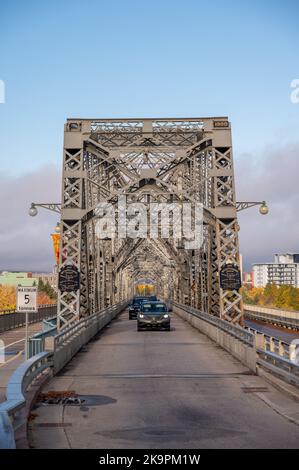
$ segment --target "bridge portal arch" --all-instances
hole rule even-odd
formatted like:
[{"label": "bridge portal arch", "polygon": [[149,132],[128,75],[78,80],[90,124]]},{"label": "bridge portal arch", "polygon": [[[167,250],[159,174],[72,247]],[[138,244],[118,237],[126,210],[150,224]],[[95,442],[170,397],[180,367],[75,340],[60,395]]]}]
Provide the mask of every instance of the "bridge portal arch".
[{"label": "bridge portal arch", "polygon": [[[91,314],[109,305],[132,295],[134,283],[139,278],[154,278],[158,295],[190,305],[236,324],[243,324],[242,298],[237,288],[230,290],[220,287],[220,273],[225,265],[240,266],[237,213],[235,192],[231,128],[227,117],[209,118],[102,119],[68,119],[65,125],[62,186],[60,268],[71,265],[80,273],[80,289],[76,291],[59,291],[58,306],[58,328],[62,329],[78,318]],[[128,237],[125,225],[128,209],[137,204],[149,208],[151,204],[173,204],[177,207],[187,203],[202,206],[202,237],[200,246],[186,248],[187,236],[180,238],[172,231],[167,239],[159,233],[157,237]],[[97,229],[99,221],[97,209],[102,202],[112,206],[118,231],[116,235],[99,237]],[[125,197],[127,205],[125,209],[120,206],[119,200]],[[161,230],[165,220],[159,220]]]}]

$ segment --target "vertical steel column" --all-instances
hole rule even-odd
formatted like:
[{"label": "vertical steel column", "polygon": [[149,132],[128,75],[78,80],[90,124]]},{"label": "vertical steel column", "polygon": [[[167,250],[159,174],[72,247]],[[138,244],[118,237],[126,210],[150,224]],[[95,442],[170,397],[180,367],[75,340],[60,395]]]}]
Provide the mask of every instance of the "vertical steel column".
[{"label": "vertical steel column", "polygon": [[[226,263],[234,263],[240,267],[238,233],[238,228],[234,179],[233,157],[231,137],[230,122],[224,121],[214,121],[211,130],[213,133],[213,163],[209,173],[213,182],[213,203],[211,211],[216,217],[216,231],[213,235],[215,243],[213,256],[215,264],[217,262],[217,273],[214,271],[214,295],[216,300],[216,292],[219,291],[219,317],[235,324],[243,324],[243,307],[241,294],[236,290],[230,291],[226,291],[220,288],[219,282],[220,282],[219,276],[222,268]],[[217,314],[218,307],[214,302],[214,314]]]},{"label": "vertical steel column", "polygon": [[60,269],[69,264],[76,267],[80,274],[80,290],[76,292],[58,292],[57,326],[59,330],[65,327],[74,320],[79,318],[81,305],[81,311],[88,308],[88,300],[86,280],[86,271],[87,267],[86,258],[86,234],[83,226],[82,219],[84,215],[85,204],[84,183],[84,158],[83,149],[82,126],[81,122],[68,123],[65,126],[62,186],[61,230],[60,255]]}]

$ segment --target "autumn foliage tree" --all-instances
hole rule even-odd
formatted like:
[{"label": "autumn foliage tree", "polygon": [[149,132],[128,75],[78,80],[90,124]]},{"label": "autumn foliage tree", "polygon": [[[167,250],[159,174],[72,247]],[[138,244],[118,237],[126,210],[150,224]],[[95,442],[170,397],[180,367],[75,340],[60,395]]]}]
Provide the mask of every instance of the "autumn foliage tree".
[{"label": "autumn foliage tree", "polygon": [[244,302],[245,303],[253,305],[258,305],[267,307],[271,308],[271,307],[289,310],[299,310],[299,289],[289,285],[278,286],[274,284],[268,284],[263,288],[257,288],[255,287],[251,288],[247,286],[242,288],[241,290]]},{"label": "autumn foliage tree", "polygon": [[268,305],[270,306],[275,304],[279,289],[276,284],[272,284],[268,283],[264,289],[262,296],[263,301],[265,306]]},{"label": "autumn foliage tree", "polygon": [[56,303],[57,296],[55,291],[54,290],[49,284],[48,282],[44,283],[40,277],[38,284],[38,305],[43,305]]},{"label": "autumn foliage tree", "polygon": [[50,298],[45,292],[38,292],[38,297],[37,302],[38,300],[38,305],[46,305],[55,303],[55,300]]},{"label": "autumn foliage tree", "polygon": [[0,310],[16,309],[16,288],[15,286],[5,285],[0,285]]}]

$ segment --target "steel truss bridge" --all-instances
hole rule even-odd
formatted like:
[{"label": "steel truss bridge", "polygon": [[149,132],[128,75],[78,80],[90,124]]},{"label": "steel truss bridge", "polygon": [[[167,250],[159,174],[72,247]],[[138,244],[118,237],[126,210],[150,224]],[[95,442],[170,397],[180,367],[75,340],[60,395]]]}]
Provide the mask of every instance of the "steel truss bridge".
[{"label": "steel truss bridge", "polygon": [[[145,448],[217,448],[251,448],[291,448],[298,447],[298,403],[299,370],[297,358],[298,339],[288,343],[244,325],[242,300],[237,282],[223,282],[223,273],[230,269],[238,275],[240,270],[237,212],[259,204],[261,214],[268,212],[265,202],[236,202],[230,123],[226,117],[176,119],[68,119],[65,125],[62,194],[61,203],[32,203],[29,213],[36,216],[38,206],[61,214],[59,293],[56,318],[56,306],[46,313],[40,310],[37,317],[43,320],[43,329],[30,337],[27,345],[29,359],[20,363],[6,384],[6,363],[2,364],[1,389],[6,385],[5,401],[0,404],[0,449],[22,447],[25,441],[34,448]],[[173,312],[170,332],[153,335],[149,332],[137,333],[135,322],[129,320],[127,307],[136,285],[147,280],[154,284],[156,296],[168,302]],[[179,216],[173,208],[186,203],[193,208],[201,207],[202,244],[190,248],[190,231],[178,237],[174,228],[165,236],[165,213],[161,212],[155,237],[151,231],[151,204],[169,204],[172,222]],[[2,339],[24,323],[24,318],[10,313],[2,318]],[[271,316],[274,323],[297,326],[296,318],[291,319],[289,313],[255,312],[251,310],[251,315]],[[99,237],[98,227],[103,221],[118,225],[117,236],[112,234]],[[102,202],[115,217],[105,218],[99,209]],[[145,208],[146,218],[133,217],[141,206]],[[130,224],[138,234],[136,238],[126,231]],[[10,347],[24,342],[25,338],[11,341]],[[141,225],[146,227],[145,236],[138,236]],[[39,413],[29,414],[34,403]],[[118,203],[126,197],[125,209]]]},{"label": "steel truss bridge", "polygon": [[[220,288],[219,275],[221,268],[227,263],[239,264],[237,206],[235,193],[231,127],[227,117],[210,118],[104,119],[68,119],[65,125],[61,217],[61,234],[60,267],[73,264],[80,273],[80,289],[75,292],[60,292],[58,304],[58,330],[62,329],[75,321],[132,296],[134,283],[141,278],[151,278],[155,284],[158,296],[188,305],[235,324],[243,325],[243,310],[241,296],[237,290],[227,291]],[[117,203],[119,196],[126,196],[127,205],[141,202],[147,207],[152,203],[201,203],[203,207],[203,242],[201,248],[185,249],[184,238],[113,238],[100,239],[96,238],[97,206],[101,201],[114,205],[118,219]]]}]

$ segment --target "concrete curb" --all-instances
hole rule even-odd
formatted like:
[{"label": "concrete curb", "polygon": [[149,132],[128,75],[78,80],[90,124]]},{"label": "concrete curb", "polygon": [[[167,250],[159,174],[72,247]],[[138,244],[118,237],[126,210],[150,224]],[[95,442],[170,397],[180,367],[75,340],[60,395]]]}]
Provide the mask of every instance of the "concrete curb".
[{"label": "concrete curb", "polygon": [[299,392],[298,388],[286,382],[285,382],[272,374],[269,373],[259,366],[257,366],[257,374],[262,377],[266,380],[277,389],[285,393],[293,399],[299,402]]},{"label": "concrete curb", "polygon": [[265,395],[261,393],[257,393],[257,395],[261,400],[278,414],[294,424],[298,426],[299,426],[299,420],[287,414],[280,408],[274,403],[265,396]]}]

